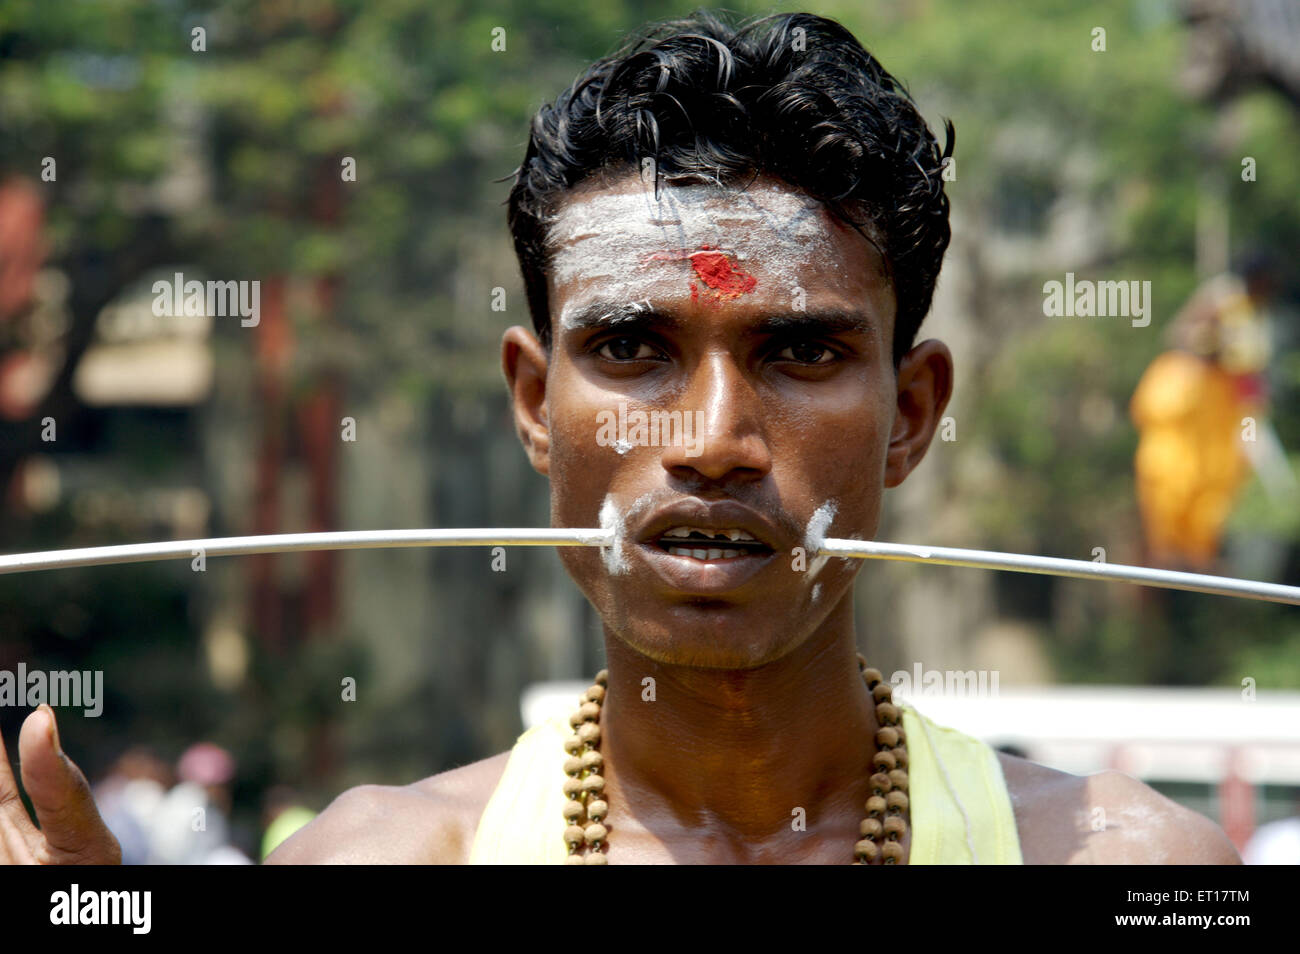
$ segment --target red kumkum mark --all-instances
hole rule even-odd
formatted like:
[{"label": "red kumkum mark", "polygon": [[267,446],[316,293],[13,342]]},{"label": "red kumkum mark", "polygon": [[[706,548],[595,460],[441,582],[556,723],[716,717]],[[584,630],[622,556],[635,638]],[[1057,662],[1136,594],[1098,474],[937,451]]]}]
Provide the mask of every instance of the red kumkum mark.
[{"label": "red kumkum mark", "polygon": [[725,253],[718,251],[698,251],[690,256],[691,263],[697,275],[716,293],[715,297],[733,299],[751,291],[756,287],[757,281],[753,276],[734,265]]},{"label": "red kumkum mark", "polygon": [[[656,252],[649,256],[645,261],[668,260],[689,260],[695,273],[712,292],[712,299],[717,300],[734,299],[753,290],[757,284],[756,278],[738,266],[728,254],[710,245],[702,245],[695,251]],[[693,280],[690,284],[692,301],[699,301],[699,287]]]}]

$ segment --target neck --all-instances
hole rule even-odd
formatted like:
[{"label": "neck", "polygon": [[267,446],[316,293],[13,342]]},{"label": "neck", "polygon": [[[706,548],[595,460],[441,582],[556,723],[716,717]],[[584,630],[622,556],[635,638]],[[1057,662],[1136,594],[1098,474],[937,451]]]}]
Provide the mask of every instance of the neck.
[{"label": "neck", "polygon": [[[751,670],[700,669],[657,662],[633,650],[607,628],[608,692],[601,715],[605,775],[615,805],[626,805],[647,828],[701,830],[741,846],[790,835],[797,808],[803,808],[807,831],[837,832],[846,822],[855,832],[870,775],[876,727],[873,702],[858,669],[852,618],[852,593],[848,593],[817,630],[787,657]],[[654,701],[647,700],[646,677],[653,678]]]}]

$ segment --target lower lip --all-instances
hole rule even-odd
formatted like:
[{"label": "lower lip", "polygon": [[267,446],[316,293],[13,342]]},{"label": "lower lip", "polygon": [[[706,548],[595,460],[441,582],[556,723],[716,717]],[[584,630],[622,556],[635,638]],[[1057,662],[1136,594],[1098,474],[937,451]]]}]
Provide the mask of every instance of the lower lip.
[{"label": "lower lip", "polygon": [[671,587],[682,592],[696,594],[713,594],[724,593],[740,587],[773,562],[776,552],[760,555],[743,555],[739,557],[708,560],[670,554],[655,544],[639,543],[635,547],[653,570]]}]

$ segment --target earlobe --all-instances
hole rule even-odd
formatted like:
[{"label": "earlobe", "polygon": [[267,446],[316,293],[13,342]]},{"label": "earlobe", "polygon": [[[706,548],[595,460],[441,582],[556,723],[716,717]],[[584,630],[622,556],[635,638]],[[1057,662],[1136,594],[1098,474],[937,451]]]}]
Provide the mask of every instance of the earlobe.
[{"label": "earlobe", "polygon": [[929,447],[952,393],[953,379],[953,365],[950,351],[941,341],[930,339],[914,347],[900,362],[897,379],[898,387],[894,421],[887,453],[884,485],[891,488],[900,485],[921,461]]},{"label": "earlobe", "polygon": [[546,385],[549,357],[532,331],[520,326],[514,326],[506,330],[502,340],[502,366],[511,400],[516,431],[534,469],[544,475],[549,475],[549,422],[546,401]]}]

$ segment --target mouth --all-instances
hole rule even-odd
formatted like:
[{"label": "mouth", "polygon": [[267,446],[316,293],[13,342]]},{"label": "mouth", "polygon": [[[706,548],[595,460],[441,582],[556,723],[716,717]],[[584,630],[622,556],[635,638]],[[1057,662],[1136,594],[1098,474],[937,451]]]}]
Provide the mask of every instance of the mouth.
[{"label": "mouth", "polygon": [[694,498],[681,501],[652,515],[635,535],[635,551],[656,574],[675,592],[696,595],[715,595],[738,589],[775,562],[776,555],[783,549],[781,533],[762,515],[735,501],[705,501]]},{"label": "mouth", "polygon": [[652,546],[672,556],[704,562],[737,560],[772,556],[773,548],[759,540],[742,528],[734,527],[715,530],[690,526],[674,526],[648,542]]}]

